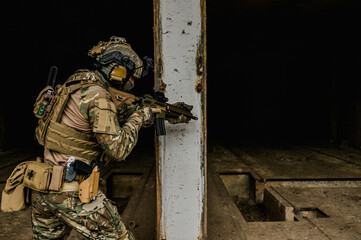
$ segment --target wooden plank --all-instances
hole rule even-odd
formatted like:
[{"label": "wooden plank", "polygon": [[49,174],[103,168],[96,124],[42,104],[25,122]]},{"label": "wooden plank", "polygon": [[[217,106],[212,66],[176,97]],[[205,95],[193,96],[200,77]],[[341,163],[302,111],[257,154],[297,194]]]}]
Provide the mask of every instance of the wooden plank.
[{"label": "wooden plank", "polygon": [[30,216],[30,210],[29,208],[27,209],[22,211],[6,213],[2,212],[0,212],[0,239],[10,239],[23,240],[27,240],[31,239],[32,234],[32,230]]},{"label": "wooden plank", "polygon": [[207,196],[208,200],[208,217],[207,221],[208,225],[208,240],[222,240],[226,239],[239,240],[247,239],[244,231],[247,227],[247,223],[241,214],[238,208],[235,204],[221,180],[219,174],[213,170],[209,169],[208,174],[208,192]]},{"label": "wooden plank", "polygon": [[[360,225],[361,219],[361,187],[343,188],[336,188],[318,187],[310,188],[274,187],[278,194],[279,194],[294,206],[296,213],[297,218],[303,222],[309,224],[320,231],[328,239],[360,239],[361,235]],[[324,213],[318,217],[318,214],[315,215],[303,214],[303,211],[309,211],[311,208]]]},{"label": "wooden plank", "polygon": [[295,214],[294,213],[294,207],[288,202],[271,187],[267,187],[266,189],[265,187],[264,198],[264,204],[267,210],[267,214],[270,220],[273,221],[294,221]]},{"label": "wooden plank", "polygon": [[[313,151],[310,149],[287,145],[282,145],[270,144],[266,145],[233,147],[232,151],[238,155],[242,159],[247,159],[246,164],[256,172],[264,181],[272,179],[321,179],[361,179],[361,166],[357,166],[337,158]],[[247,156],[251,156],[251,158],[246,158]]]},{"label": "wooden plank", "polygon": [[325,236],[316,228],[312,225],[302,222],[293,222],[287,221],[289,222],[253,222],[249,223],[249,228],[247,232],[247,240],[288,240],[292,239],[297,240],[309,239],[316,240],[331,240],[326,236]]},{"label": "wooden plank", "polygon": [[323,232],[327,235],[329,239],[336,240],[346,239],[349,240],[357,240],[361,239],[361,223],[356,221],[354,220],[356,219],[338,218],[315,218],[311,220],[314,226],[321,230]]},{"label": "wooden plank", "polygon": [[136,190],[133,194],[127,206],[122,215],[122,219],[127,228],[132,231],[136,239],[143,240],[151,240],[156,239],[156,202],[155,179],[155,168],[153,167],[150,171],[143,176]]},{"label": "wooden plank", "polygon": [[329,145],[321,145],[317,146],[311,145],[307,145],[303,147],[305,147],[310,149],[316,152],[332,157],[337,158],[348,163],[353,164],[359,166],[361,166],[361,151],[358,149],[346,148],[342,148],[337,146]]},{"label": "wooden plank", "polygon": [[102,168],[102,174],[103,181],[101,182],[102,190],[106,192],[108,197],[111,199],[112,195],[116,195],[121,191],[110,192],[115,188],[124,188],[122,185],[111,184],[113,175],[121,175],[125,174],[129,175],[133,174],[138,177],[141,176],[136,188],[133,192],[122,214],[122,220],[128,229],[133,232],[137,240],[140,239],[151,240],[156,239],[156,206],[155,173],[155,161],[152,149],[141,147],[143,146],[137,146],[126,161],[118,162],[111,162]]},{"label": "wooden plank", "polygon": [[323,212],[331,218],[351,218],[357,222],[361,222],[361,187],[338,188],[326,187],[301,188],[299,187],[275,187],[274,185],[274,189],[296,208],[296,210],[312,208],[317,208]]},{"label": "wooden plank", "polygon": [[250,168],[238,157],[234,154],[227,148],[220,145],[215,146],[211,147],[208,145],[209,150],[208,153],[208,166],[211,166],[216,171],[222,173],[232,172],[237,173],[247,173],[251,172]]},{"label": "wooden plank", "polygon": [[[361,205],[361,180],[358,176],[359,166],[351,162],[359,156],[357,150],[351,154],[349,150],[341,151],[318,151],[299,145],[295,146],[285,145],[266,145],[260,146],[239,146],[236,152],[234,148],[230,149],[240,158],[239,165],[233,154],[218,148],[219,153],[209,154],[210,170],[214,172],[208,176],[208,193],[209,205],[208,210],[209,238],[220,240],[222,235],[226,234],[224,239],[239,239],[231,234],[236,233],[237,224],[242,231],[243,236],[249,240],[267,240],[310,239],[317,240],[360,239]],[[222,182],[217,183],[218,171],[223,171],[229,167],[239,169],[239,173],[246,173],[249,165],[264,181],[254,182],[259,194],[265,192],[264,198],[258,200],[266,206],[268,214],[273,221],[261,222],[247,222],[231,217],[230,211],[240,215],[237,205],[233,207],[229,200],[222,198],[226,193],[220,189],[225,188]],[[213,196],[216,191],[220,196]],[[320,177],[316,176],[319,171]],[[298,220],[293,222],[294,217]],[[325,170],[330,171],[328,175]],[[351,158],[346,161],[347,157]]]}]

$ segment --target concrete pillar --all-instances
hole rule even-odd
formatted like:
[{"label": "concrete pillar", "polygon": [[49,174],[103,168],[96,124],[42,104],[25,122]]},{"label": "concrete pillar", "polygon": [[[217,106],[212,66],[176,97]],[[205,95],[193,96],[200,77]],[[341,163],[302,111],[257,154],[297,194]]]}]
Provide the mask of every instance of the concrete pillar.
[{"label": "concrete pillar", "polygon": [[188,124],[171,125],[166,123],[167,135],[158,137],[156,150],[157,160],[157,240],[193,240],[206,238],[206,57],[205,0],[154,0],[155,69],[155,89],[163,91],[169,99],[169,103],[184,102],[193,106],[192,113],[199,118],[195,121],[191,120]]}]

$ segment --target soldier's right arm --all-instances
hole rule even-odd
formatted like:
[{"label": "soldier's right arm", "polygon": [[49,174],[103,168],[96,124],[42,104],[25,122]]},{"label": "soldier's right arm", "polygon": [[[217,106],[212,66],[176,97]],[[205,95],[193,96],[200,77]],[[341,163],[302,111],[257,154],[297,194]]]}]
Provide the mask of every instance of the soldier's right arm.
[{"label": "soldier's right arm", "polygon": [[143,123],[148,121],[152,114],[150,108],[145,108],[135,111],[125,122],[121,127],[118,121],[115,106],[111,99],[111,97],[107,91],[99,86],[92,86],[82,90],[80,102],[80,110],[88,119],[98,141],[102,148],[108,156],[118,161],[123,160],[127,157],[134,147],[138,139],[138,133]]}]

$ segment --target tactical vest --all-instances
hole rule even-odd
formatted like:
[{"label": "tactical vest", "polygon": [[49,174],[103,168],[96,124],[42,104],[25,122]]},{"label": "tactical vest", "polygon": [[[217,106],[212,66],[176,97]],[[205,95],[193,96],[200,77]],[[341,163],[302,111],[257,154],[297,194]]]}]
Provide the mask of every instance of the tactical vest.
[{"label": "tactical vest", "polygon": [[39,119],[37,127],[35,131],[36,137],[40,145],[44,146],[44,147],[64,154],[83,158],[91,161],[96,159],[101,155],[101,150],[97,142],[93,133],[83,133],[60,123],[63,112],[68,102],[70,94],[86,87],[97,85],[103,87],[104,87],[101,83],[99,76],[88,70],[79,70],[74,74],[62,85],[58,85],[55,89],[51,103],[51,108],[44,118]]}]

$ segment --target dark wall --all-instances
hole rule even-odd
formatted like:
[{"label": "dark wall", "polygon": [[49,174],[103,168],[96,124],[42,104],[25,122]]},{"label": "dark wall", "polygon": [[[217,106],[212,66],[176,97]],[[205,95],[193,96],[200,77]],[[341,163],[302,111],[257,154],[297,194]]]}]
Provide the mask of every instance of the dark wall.
[{"label": "dark wall", "polygon": [[[258,139],[307,139],[347,141],[355,145],[361,145],[360,38],[358,31],[360,23],[360,1],[341,0],[301,1],[228,0],[224,1],[207,1],[208,95],[208,138],[241,140]],[[0,148],[34,144],[33,135],[36,122],[32,112],[34,99],[45,84],[50,66],[56,64],[59,68],[58,82],[62,82],[78,68],[91,68],[92,62],[86,52],[100,40],[108,40],[111,35],[125,36],[140,56],[153,56],[153,1],[134,0],[130,1],[102,1],[26,0],[12,1],[2,1],[2,11],[8,13],[1,16],[2,80],[0,103]],[[152,89],[152,78],[136,84],[141,89]]]},{"label": "dark wall", "polygon": [[[153,57],[153,6],[152,1],[133,0],[129,1],[74,1],[54,0],[50,1],[40,0],[19,0],[15,1],[2,1],[2,8],[3,13],[1,19],[1,43],[3,63],[2,68],[2,79],[0,113],[0,135],[5,137],[5,145],[0,143],[4,149],[35,144],[33,137],[36,121],[32,112],[34,101],[39,91],[45,86],[50,66],[57,65],[59,69],[58,78],[58,83],[62,83],[76,70],[80,68],[92,68],[92,59],[87,54],[88,50],[100,40],[107,41],[112,35],[125,37],[137,53],[142,57],[146,55]],[[153,88],[153,79],[147,79],[137,83],[138,88]]]},{"label": "dark wall", "polygon": [[359,28],[360,24],[360,1],[236,1],[230,0],[221,2],[207,1],[208,25],[208,109],[209,135],[221,139],[244,140],[254,139],[319,140],[346,140],[351,143],[361,145],[360,137],[354,133],[360,126],[361,120],[358,116],[360,111],[360,44]]}]

